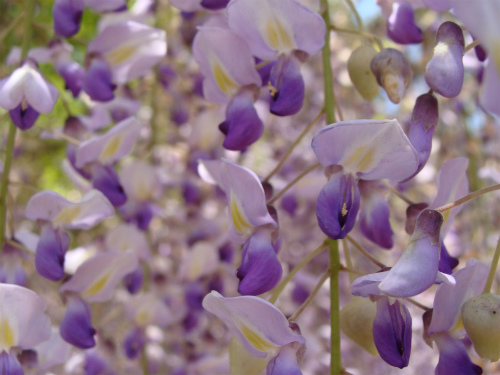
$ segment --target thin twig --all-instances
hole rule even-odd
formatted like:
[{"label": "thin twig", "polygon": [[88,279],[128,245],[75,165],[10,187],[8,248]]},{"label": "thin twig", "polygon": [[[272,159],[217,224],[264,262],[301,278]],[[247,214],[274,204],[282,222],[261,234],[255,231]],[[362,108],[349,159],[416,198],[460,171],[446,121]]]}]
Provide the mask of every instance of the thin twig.
[{"label": "thin twig", "polygon": [[355,248],[359,251],[369,260],[376,265],[381,268],[385,268],[386,266],[371,255],[365,250],[363,249],[361,245],[354,240],[350,235],[346,235],[346,239],[353,244]]},{"label": "thin twig", "polygon": [[319,281],[311,293],[306,300],[299,308],[288,320],[288,321],[292,322],[297,320],[297,319],[303,312],[316,296],[321,288],[325,282],[330,276],[330,269],[327,269],[327,270],[320,279]]},{"label": "thin twig", "polygon": [[403,194],[400,192],[386,181],[385,180],[381,180],[381,181],[391,192],[404,201],[408,204],[411,205],[415,203],[413,202]]},{"label": "thin twig", "polygon": [[424,311],[428,311],[432,309],[422,304],[411,298],[407,297],[405,299],[409,302],[418,307],[424,310]]},{"label": "thin twig", "polygon": [[437,211],[441,213],[442,213],[450,209],[460,205],[468,201],[487,193],[490,192],[500,189],[500,184],[499,184],[478,190],[467,195],[461,198],[456,201],[442,206],[435,209]]},{"label": "thin twig", "polygon": [[322,108],[320,112],[303,130],[299,136],[292,144],[287,151],[273,170],[267,175],[262,182],[264,183],[269,181],[272,176],[278,171],[287,159],[294,149],[307,133],[311,128],[319,119],[324,113],[324,108]]},{"label": "thin twig", "polygon": [[312,171],[321,165],[319,162],[318,162],[304,171],[300,174],[286,186],[276,195],[270,199],[267,203],[268,205],[272,205],[275,201],[282,197],[285,193],[287,191],[301,179],[310,172]]}]

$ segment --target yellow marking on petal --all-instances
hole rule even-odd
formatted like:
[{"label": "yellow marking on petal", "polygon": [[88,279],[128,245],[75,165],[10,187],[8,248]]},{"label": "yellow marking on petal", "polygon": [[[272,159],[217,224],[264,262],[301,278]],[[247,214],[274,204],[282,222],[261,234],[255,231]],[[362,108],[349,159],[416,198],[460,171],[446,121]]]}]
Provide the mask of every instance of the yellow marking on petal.
[{"label": "yellow marking on petal", "polygon": [[148,325],[151,320],[151,316],[147,310],[145,309],[141,309],[137,314],[135,319],[137,324],[140,326],[144,326]]},{"label": "yellow marking on petal", "polygon": [[249,222],[246,217],[244,213],[233,194],[231,194],[230,203],[230,210],[233,224],[237,232],[243,235],[250,231],[253,227]]},{"label": "yellow marking on petal", "polygon": [[346,203],[343,203],[341,214],[342,216],[346,216],[348,212],[346,205]]},{"label": "yellow marking on petal", "polygon": [[274,350],[276,346],[264,337],[259,334],[251,329],[243,324],[239,327],[244,337],[248,340],[250,344],[258,350],[262,352],[270,352]]},{"label": "yellow marking on petal", "polygon": [[226,94],[230,94],[233,90],[239,87],[237,83],[235,82],[218,62],[214,62],[212,65],[212,71],[216,82],[222,92]]},{"label": "yellow marking on petal", "polygon": [[3,318],[0,324],[0,336],[3,344],[7,347],[11,347],[15,345],[16,341],[14,332],[7,319]]},{"label": "yellow marking on petal", "polygon": [[108,63],[112,66],[116,66],[124,62],[130,58],[134,53],[136,49],[136,46],[132,45],[125,45],[120,47],[113,50],[106,54],[107,60]]},{"label": "yellow marking on petal", "polygon": [[267,22],[266,27],[267,38],[270,46],[274,49],[280,51],[286,50],[287,51],[294,50],[295,46],[293,39],[285,29],[281,22],[276,18],[272,18]]},{"label": "yellow marking on petal", "polygon": [[122,135],[118,134],[114,136],[109,140],[101,153],[100,158],[101,161],[105,161],[115,155],[118,151],[122,143]]},{"label": "yellow marking on petal", "polygon": [[274,98],[275,94],[276,96],[277,90],[273,85],[272,85],[270,81],[268,81],[268,88],[272,97]]},{"label": "yellow marking on petal", "polygon": [[54,225],[57,226],[62,226],[70,223],[79,215],[81,210],[79,206],[71,206],[63,209],[53,220]]},{"label": "yellow marking on petal", "polygon": [[357,147],[354,151],[347,159],[343,164],[345,168],[351,171],[360,172],[368,172],[373,167],[375,151],[375,147],[365,146],[360,146],[362,147]]},{"label": "yellow marking on petal", "polygon": [[97,294],[105,287],[109,280],[111,275],[109,274],[105,274],[96,280],[91,286],[86,289],[83,293],[86,296],[93,296]]}]

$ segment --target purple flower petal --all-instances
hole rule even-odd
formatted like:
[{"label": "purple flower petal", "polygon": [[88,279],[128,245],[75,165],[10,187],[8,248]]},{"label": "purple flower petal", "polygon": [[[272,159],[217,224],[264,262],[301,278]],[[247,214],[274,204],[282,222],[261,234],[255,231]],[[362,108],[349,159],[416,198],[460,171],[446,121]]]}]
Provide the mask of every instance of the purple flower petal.
[{"label": "purple flower petal", "polygon": [[241,265],[238,269],[236,274],[240,282],[238,288],[238,292],[243,295],[258,295],[266,292],[274,288],[280,280],[282,275],[282,267],[277,258],[275,250],[272,245],[270,236],[267,232],[259,231],[247,240],[243,246],[242,259]]},{"label": "purple flower petal", "polygon": [[250,296],[246,296],[230,298],[224,298],[218,293],[213,291],[203,299],[203,307],[208,311],[213,313],[227,325],[232,334],[236,336],[248,351],[252,355],[259,357],[275,356],[279,352],[279,347],[296,341],[303,344],[305,340],[302,336],[294,333],[289,327],[289,323],[283,314],[272,304],[258,297]]},{"label": "purple flower petal", "polygon": [[452,6],[452,0],[422,0],[423,4],[428,8],[439,12],[448,11]]},{"label": "purple flower petal", "polygon": [[303,375],[299,368],[297,364],[296,351],[291,345],[287,345],[282,348],[277,356],[270,361],[268,363],[266,370],[266,375]]},{"label": "purple flower petal", "polygon": [[96,334],[96,330],[92,327],[91,318],[91,313],[89,305],[77,296],[70,296],[68,299],[68,307],[60,326],[60,333],[62,338],[67,342],[81,349],[87,349],[95,346],[95,340],[93,336]]},{"label": "purple flower petal", "polygon": [[[124,21],[110,24],[104,28],[96,38],[87,45],[87,54],[90,55],[94,54],[99,55],[107,62],[112,72],[113,82],[122,84],[139,77],[145,74],[165,56],[167,47],[165,31],[132,21]],[[104,3],[100,0],[94,0],[101,3]]]},{"label": "purple flower petal", "polygon": [[273,60],[280,54],[289,54],[294,50],[300,50],[314,56],[323,47],[326,33],[326,26],[320,15],[312,11],[297,0],[237,0],[230,2],[227,8],[228,23],[231,30],[240,35],[248,44],[253,54],[257,57],[264,60]]},{"label": "purple flower petal", "polygon": [[113,206],[117,207],[123,205],[127,201],[127,197],[121,184],[118,176],[116,172],[112,166],[103,166],[96,164],[92,169],[92,183],[93,187],[103,193]]},{"label": "purple flower petal", "polygon": [[62,227],[58,229],[53,228],[51,224],[47,223],[42,228],[40,239],[38,243],[35,255],[35,266],[38,273],[49,280],[56,281],[60,280],[64,275],[64,268],[65,254],[69,247],[69,237]]},{"label": "purple flower petal", "polygon": [[440,252],[440,256],[439,260],[438,271],[439,271],[446,274],[452,274],[454,268],[459,264],[459,260],[456,258],[451,256],[448,252],[445,246],[443,241],[441,241]]},{"label": "purple flower petal", "polygon": [[438,288],[435,295],[433,317],[429,329],[429,333],[444,332],[448,331],[454,328],[460,319],[461,309],[464,302],[469,299],[480,294],[485,284],[489,267],[473,258],[469,258],[465,267],[452,274],[456,281],[456,285],[441,284]]},{"label": "purple flower petal", "polygon": [[126,9],[126,0],[108,0],[104,1],[98,0],[85,0],[87,6],[98,12],[107,12],[116,11],[123,8],[124,6]]},{"label": "purple flower petal", "polygon": [[392,366],[401,368],[408,367],[411,349],[412,325],[412,318],[407,308],[397,300],[391,305],[387,297],[383,297],[377,300],[377,313],[374,320],[373,327],[373,335],[375,344],[380,355],[383,360]]},{"label": "purple flower petal", "polygon": [[485,66],[483,82],[482,88],[479,95],[479,102],[482,108],[490,113],[495,115],[500,116],[500,107],[496,98],[500,97],[500,75],[499,71],[500,69],[495,66],[494,62],[491,57],[487,61]]},{"label": "purple flower petal", "polygon": [[245,41],[236,34],[230,30],[213,27],[200,27],[193,42],[193,56],[199,65],[201,72],[205,78],[203,82],[203,87],[204,97],[208,100],[215,103],[226,103],[238,92],[241,87],[249,85],[254,85],[258,88],[261,84],[261,79],[255,68],[254,60],[248,46]]},{"label": "purple flower petal", "polygon": [[390,212],[389,206],[381,191],[380,184],[375,181],[371,181],[359,180],[358,185],[363,200],[361,207],[359,224],[361,232],[370,240],[383,248],[390,249],[393,245],[393,241],[392,237],[393,233],[389,222]]},{"label": "purple flower petal", "polygon": [[324,167],[332,165],[342,165],[344,173],[356,175],[365,180],[371,180],[383,178],[398,180],[402,180],[414,173],[418,164],[418,154],[409,141],[397,120],[358,120],[338,122],[327,126],[318,131],[313,138],[312,147],[318,159]]},{"label": "purple flower petal", "polygon": [[405,182],[411,179],[421,171],[427,162],[431,152],[432,144],[432,137],[439,118],[438,109],[438,103],[435,97],[431,94],[423,94],[417,98],[412,114],[412,117],[409,123],[409,130],[408,137],[412,145],[418,153],[419,162],[417,170],[409,177],[401,182]]},{"label": "purple flower petal", "polygon": [[399,44],[412,44],[421,43],[423,40],[422,31],[415,25],[414,18],[414,13],[412,5],[406,1],[398,1],[392,3],[392,12],[387,21],[387,34],[390,39]]},{"label": "purple flower petal", "polygon": [[352,175],[345,175],[340,172],[333,175],[320,193],[316,205],[316,214],[319,226],[322,231],[332,239],[344,239],[354,226],[360,203],[360,194],[356,183]]},{"label": "purple flower petal", "polygon": [[134,294],[138,293],[141,289],[143,284],[144,277],[143,270],[141,266],[140,266],[135,269],[135,270],[128,274],[124,276],[123,281],[123,283],[125,287],[130,294]]},{"label": "purple flower petal", "polygon": [[60,64],[57,68],[58,73],[61,75],[65,82],[65,88],[71,91],[72,95],[76,98],[80,92],[82,88],[83,82],[85,75],[85,70],[78,63],[71,61],[71,62]]},{"label": "purple flower petal", "polygon": [[253,104],[253,98],[251,93],[247,92],[241,92],[231,100],[226,109],[226,118],[224,122],[219,125],[219,129],[226,135],[223,145],[224,149],[241,151],[253,144],[262,136],[264,129],[263,124],[258,116]]},{"label": "purple flower petal", "polygon": [[412,204],[407,207],[406,214],[406,218],[405,231],[410,235],[412,235],[414,231],[417,219],[421,212],[423,210],[428,207],[427,203],[420,202],[422,203],[418,203]]},{"label": "purple flower petal", "polygon": [[82,89],[89,95],[92,100],[100,102],[106,102],[114,99],[114,90],[116,89],[116,85],[112,81],[112,73],[108,64],[104,61],[100,59],[94,59],[83,80],[82,85]]},{"label": "purple flower petal", "polygon": [[82,17],[85,5],[83,0],[56,0],[52,9],[52,15],[54,22],[54,30],[56,34],[65,37],[70,37],[79,32]]},{"label": "purple flower petal", "polygon": [[435,281],[438,273],[438,269],[440,245],[440,229],[443,222],[443,216],[437,211],[426,209],[418,217],[414,233],[411,236],[409,244],[396,264],[392,267],[387,276],[379,285],[380,290],[387,295],[400,298],[413,296],[422,292],[432,285]]},{"label": "purple flower petal", "polygon": [[439,28],[436,37],[436,42],[432,59],[427,63],[425,71],[425,79],[427,83],[434,91],[447,98],[452,98],[458,96],[462,90],[464,75],[463,57],[464,49],[464,39],[462,30],[455,22],[447,21],[442,24]]},{"label": "purple flower petal", "polygon": [[201,2],[201,6],[207,9],[212,10],[217,10],[222,9],[226,7],[229,1],[230,0],[202,0]]},{"label": "purple flower petal", "polygon": [[16,354],[8,354],[4,349],[0,354],[0,374],[5,375],[25,375],[21,365],[18,360]]},{"label": "purple flower petal", "polygon": [[126,275],[137,269],[138,265],[138,260],[136,255],[131,252],[108,252],[99,254],[88,260],[79,266],[73,277],[63,284],[60,289],[60,293],[67,292],[73,292],[78,293],[89,302],[103,302],[109,300],[112,296],[117,285],[123,278]]},{"label": "purple flower petal", "polygon": [[143,125],[136,119],[132,117],[124,120],[115,125],[113,128],[106,133],[84,142],[79,146],[76,157],[76,163],[77,167],[82,168],[85,164],[98,161],[102,164],[107,165],[111,164],[121,159],[132,151]]},{"label": "purple flower petal", "polygon": [[40,113],[38,112],[31,106],[28,104],[23,110],[23,104],[21,103],[14,109],[9,111],[10,116],[12,121],[19,129],[23,130],[27,130],[31,128],[34,124],[38,118]]},{"label": "purple flower petal", "polygon": [[27,204],[25,212],[26,217],[30,220],[42,220],[51,221],[55,227],[63,227],[71,229],[90,229],[105,218],[110,217],[114,215],[114,209],[105,196],[100,192],[96,190],[92,190],[83,197],[80,202],[70,202],[58,194],[50,190],[46,190],[33,195],[30,199]]},{"label": "purple flower petal", "polygon": [[139,327],[135,327],[130,330],[125,337],[123,344],[125,354],[128,358],[132,360],[137,358],[146,343],[146,338],[145,333],[143,328]]},{"label": "purple flower petal", "polygon": [[387,276],[389,271],[380,272],[366,275],[358,278],[352,283],[351,288],[351,292],[354,296],[367,297],[371,295],[382,295],[382,294],[378,286],[379,286],[380,282],[384,280]]},{"label": "purple flower petal", "polygon": [[270,108],[270,112],[279,116],[287,116],[295,114],[302,108],[305,92],[304,82],[300,70],[300,61],[296,58],[292,56],[288,58],[282,57],[274,64],[270,72],[270,76],[268,85],[271,91],[272,102]]},{"label": "purple flower petal", "polygon": [[465,346],[460,340],[453,338],[447,333],[439,333],[431,336],[436,342],[439,352],[439,360],[435,370],[435,375],[447,375],[451,374],[456,375],[481,375],[483,371],[482,371],[481,367],[475,364],[471,361]]},{"label": "purple flower petal", "polygon": [[[443,205],[457,200],[468,194],[469,191],[467,175],[467,170],[469,161],[468,158],[462,157],[458,157],[445,162],[442,166],[437,177],[438,183],[438,191],[434,201],[428,206],[433,209]],[[451,209],[446,213],[445,220],[442,230],[443,239],[449,229],[455,216],[460,212],[464,205],[460,205]]]}]

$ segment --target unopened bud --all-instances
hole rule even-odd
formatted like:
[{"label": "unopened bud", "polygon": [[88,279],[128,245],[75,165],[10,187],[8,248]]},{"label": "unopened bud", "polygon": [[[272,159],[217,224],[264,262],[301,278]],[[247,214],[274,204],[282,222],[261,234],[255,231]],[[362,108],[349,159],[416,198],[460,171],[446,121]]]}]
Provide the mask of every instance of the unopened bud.
[{"label": "unopened bud", "polygon": [[379,85],[384,88],[392,102],[397,104],[401,101],[413,78],[413,74],[409,63],[402,53],[397,50],[391,48],[387,48],[378,53],[371,62],[371,69],[375,76]]},{"label": "unopened bud", "polygon": [[462,306],[462,319],[464,327],[472,342],[477,353],[483,358],[493,361],[498,361],[500,358],[500,296],[490,293],[486,293],[470,299]]},{"label": "unopened bud", "polygon": [[379,89],[376,79],[370,68],[371,60],[377,55],[377,51],[372,46],[364,45],[366,46],[361,46],[355,49],[351,55],[347,63],[347,67],[350,78],[355,88],[365,100],[371,101],[377,96]]},{"label": "unopened bud", "polygon": [[376,304],[367,298],[355,297],[343,307],[340,312],[340,327],[343,333],[361,347],[371,354],[375,355],[379,354],[375,345],[373,335],[373,322],[377,311]]}]

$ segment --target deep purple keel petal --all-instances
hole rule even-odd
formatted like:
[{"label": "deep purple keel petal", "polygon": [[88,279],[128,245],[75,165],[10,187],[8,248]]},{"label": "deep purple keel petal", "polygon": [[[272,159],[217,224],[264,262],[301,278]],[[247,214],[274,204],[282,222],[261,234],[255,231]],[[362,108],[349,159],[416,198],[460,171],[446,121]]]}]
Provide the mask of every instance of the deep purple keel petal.
[{"label": "deep purple keel petal", "polygon": [[245,243],[243,247],[242,262],[237,272],[237,276],[240,280],[238,292],[243,295],[258,295],[267,292],[276,286],[280,280],[282,275],[282,267],[277,258],[276,253],[270,238],[269,234],[263,231],[259,231],[249,238]]},{"label": "deep purple keel petal", "polygon": [[118,176],[116,172],[112,166],[107,166],[97,165],[93,168],[92,175],[92,179],[93,187],[103,193],[115,207],[123,205],[127,201],[127,197],[121,184]]},{"label": "deep purple keel petal", "polygon": [[433,334],[432,337],[435,341],[438,347],[439,353],[439,360],[435,370],[435,375],[447,375],[451,374],[456,375],[481,375],[483,371],[481,367],[475,364],[471,361],[466,348],[462,341],[453,338],[448,335],[448,333]]},{"label": "deep purple keel petal", "polygon": [[144,346],[146,342],[146,337],[143,328],[139,327],[135,327],[130,330],[125,337],[123,345],[124,350],[125,354],[129,359],[133,359],[137,358]]},{"label": "deep purple keel petal", "polygon": [[91,312],[88,304],[78,297],[74,296],[70,296],[68,299],[68,307],[66,313],[60,326],[60,333],[62,338],[67,342],[81,349],[87,349],[95,346],[95,341],[93,336],[95,335],[96,331],[91,324]]},{"label": "deep purple keel petal", "polygon": [[226,7],[229,1],[230,0],[202,0],[201,2],[201,6],[207,9],[212,10],[217,10],[222,9]]},{"label": "deep purple keel petal", "polygon": [[21,130],[27,130],[33,127],[34,124],[38,118],[40,113],[36,111],[33,107],[28,104],[24,110],[22,107],[24,105],[20,104],[17,107],[9,111],[10,116],[13,123]]},{"label": "deep purple keel petal", "polygon": [[37,247],[35,255],[35,266],[38,273],[44,277],[53,281],[59,281],[64,275],[64,266],[65,254],[69,247],[69,237],[63,228],[54,229],[51,224],[45,224],[42,229],[41,235]]},{"label": "deep purple keel petal", "polygon": [[255,142],[261,137],[264,129],[263,124],[258,116],[253,104],[253,99],[251,93],[244,91],[235,96],[228,105],[226,111],[226,120],[218,127],[226,136],[223,145],[225,149],[232,150],[241,151]]},{"label": "deep purple keel petal", "polygon": [[22,367],[17,358],[15,354],[8,354],[4,349],[0,355],[0,374],[5,375],[24,375]]},{"label": "deep purple keel petal", "polygon": [[387,297],[382,297],[377,302],[377,313],[374,320],[373,327],[373,334],[375,345],[382,359],[392,366],[396,367],[403,368],[408,366],[411,351],[412,323],[411,315],[406,307],[397,300],[391,305]]},{"label": "deep purple keel petal", "polygon": [[392,12],[387,22],[387,34],[390,39],[399,44],[412,44],[421,43],[423,40],[422,31],[415,25],[414,18],[414,13],[412,5],[407,2],[406,0],[394,2],[392,8]]},{"label": "deep purple keel petal", "polygon": [[52,14],[54,22],[54,30],[56,34],[65,37],[70,37],[79,32],[82,17],[85,5],[83,0],[56,0],[52,10]]},{"label": "deep purple keel petal", "polygon": [[300,70],[300,63],[298,59],[292,56],[287,58],[283,57],[272,67],[269,79],[269,85],[271,92],[272,102],[270,108],[270,112],[279,116],[287,116],[295,114],[302,108],[305,92],[305,85]]},{"label": "deep purple keel petal", "polygon": [[105,61],[98,59],[94,59],[83,80],[82,88],[94,101],[105,102],[112,100],[114,97],[114,90],[117,86],[112,81],[112,73],[108,65]]},{"label": "deep purple keel petal", "polygon": [[347,176],[341,173],[337,173],[331,176],[330,180],[325,186],[319,194],[316,206],[316,213],[319,225],[321,230],[332,239],[344,239],[354,226],[360,203],[360,193],[352,175]]}]

